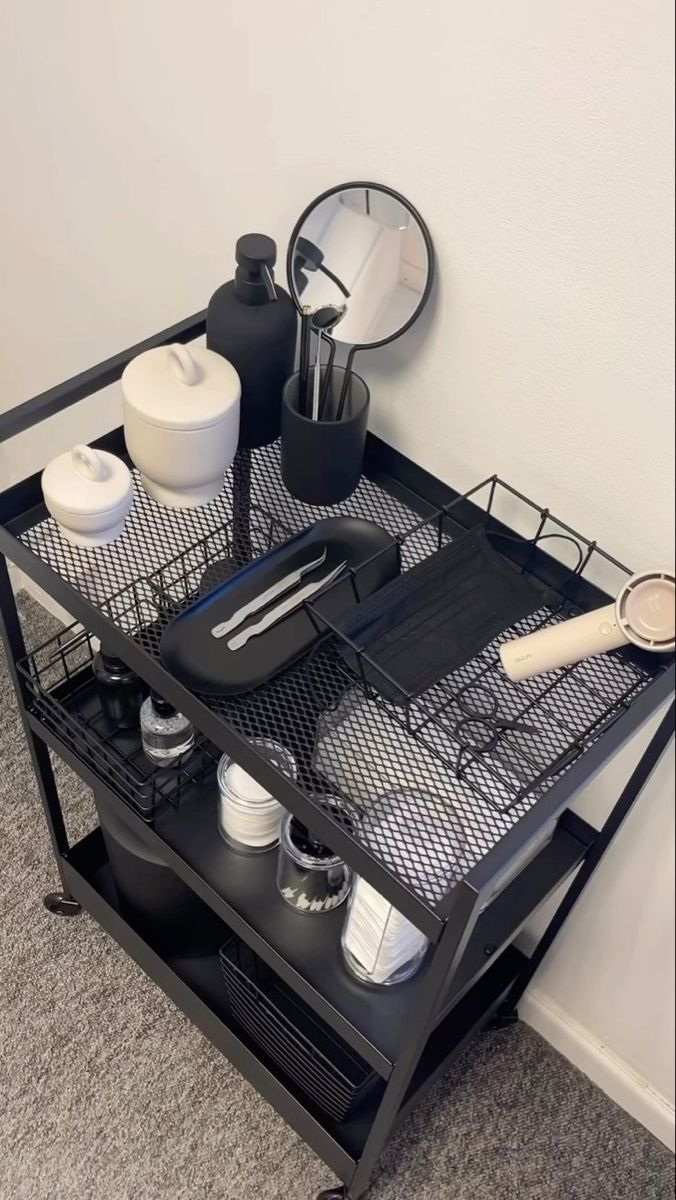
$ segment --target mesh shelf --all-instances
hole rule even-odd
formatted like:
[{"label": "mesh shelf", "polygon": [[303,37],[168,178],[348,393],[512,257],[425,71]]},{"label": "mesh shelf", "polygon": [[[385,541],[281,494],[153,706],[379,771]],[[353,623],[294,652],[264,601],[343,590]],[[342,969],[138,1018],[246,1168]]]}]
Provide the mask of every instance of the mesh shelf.
[{"label": "mesh shelf", "polygon": [[[485,523],[507,521],[523,547],[521,567],[537,578],[533,549],[549,538],[572,551],[560,610],[545,608],[502,634],[479,655],[421,695],[398,705],[384,699],[373,685],[374,674],[346,664],[337,630],[323,639],[308,657],[251,693],[230,697],[200,697],[228,725],[247,738],[273,738],[292,751],[298,766],[298,784],[309,797],[329,791],[345,801],[341,814],[326,810],[427,904],[436,905],[502,838],[624,711],[653,677],[631,655],[611,654],[523,684],[511,684],[500,667],[496,646],[506,638],[564,618],[575,599],[580,577],[591,570],[615,573],[608,590],[616,590],[625,568],[494,478],[470,493]],[[162,633],[169,622],[209,586],[319,518],[339,512],[375,520],[400,540],[403,571],[422,561],[466,526],[457,501],[424,520],[372,481],[363,480],[352,498],[336,509],[310,508],[290,498],[280,481],[277,446],[241,456],[222,496],[202,509],[174,511],[157,506],[137,484],[135,504],[123,535],[111,546],[89,551],[68,546],[50,519],[25,532],[23,540],[157,661]],[[492,691],[501,715],[522,719],[535,728],[530,734],[504,731],[490,754],[477,755],[464,749],[457,740],[458,695],[476,686]],[[407,791],[407,823],[397,823],[393,793]],[[459,822],[464,836],[453,837]]]},{"label": "mesh shelf", "polygon": [[[97,608],[134,581],[157,570],[182,552],[225,529],[234,536],[239,566],[273,544],[307,527],[322,517],[342,514],[370,518],[396,535],[405,533],[416,519],[412,511],[369,480],[363,479],[352,497],[336,508],[307,506],[290,496],[281,482],[278,446],[238,455],[222,491],[214,501],[198,508],[175,510],[160,505],[147,495],[140,483],[138,472],[133,470],[134,500],[122,534],[110,545],[83,549],[64,540],[55,521],[49,517],[22,533],[20,540]],[[235,504],[235,526],[233,530],[233,492],[238,498],[245,494],[250,480],[250,505]],[[427,530],[420,537],[422,557],[434,540]]]},{"label": "mesh shelf", "polygon": [[214,772],[219,753],[202,738],[197,738],[194,748],[171,768],[157,768],[146,758],[141,746],[139,731],[118,729],[105,715],[99,700],[92,672],[92,662],[95,650],[90,636],[75,624],[43,644],[16,665],[28,685],[31,709],[48,728],[117,795],[147,823],[151,823],[168,807],[177,807],[188,793],[203,787]]}]

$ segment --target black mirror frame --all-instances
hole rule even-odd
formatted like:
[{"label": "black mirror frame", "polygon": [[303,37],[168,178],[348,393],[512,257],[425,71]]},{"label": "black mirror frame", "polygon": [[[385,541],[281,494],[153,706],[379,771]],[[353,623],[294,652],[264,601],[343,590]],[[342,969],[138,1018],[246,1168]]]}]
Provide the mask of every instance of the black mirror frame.
[{"label": "black mirror frame", "polygon": [[433,285],[435,270],[434,248],[428,227],[414,206],[401,194],[388,186],[370,181],[354,181],[340,184],[325,191],[308,204],[295,225],[290,238],[286,257],[287,286],[297,308],[301,312],[293,282],[293,249],[303,225],[310,213],[321,203],[332,196],[351,189],[373,189],[385,194],[399,202],[416,220],[421,231],[427,252],[429,269],[426,284],[417,307],[406,323],[390,336],[375,342],[359,343],[343,343],[352,346],[352,353],[359,349],[370,349],[387,345],[401,336],[415,323],[427,303]]}]

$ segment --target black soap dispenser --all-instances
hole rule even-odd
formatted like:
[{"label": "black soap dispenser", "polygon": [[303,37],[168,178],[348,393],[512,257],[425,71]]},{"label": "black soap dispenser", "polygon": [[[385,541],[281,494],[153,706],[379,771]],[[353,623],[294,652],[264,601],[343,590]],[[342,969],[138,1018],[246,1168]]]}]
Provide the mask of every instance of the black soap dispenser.
[{"label": "black soap dispenser", "polygon": [[269,444],[280,436],[282,392],[285,382],[293,372],[297,331],[297,310],[289,294],[274,281],[274,271],[277,252],[274,240],[263,234],[248,234],[239,238],[236,245],[237,267],[234,280],[222,285],[210,299],[207,316],[207,347],[228,359],[238,372],[242,385],[239,448],[253,448]]}]

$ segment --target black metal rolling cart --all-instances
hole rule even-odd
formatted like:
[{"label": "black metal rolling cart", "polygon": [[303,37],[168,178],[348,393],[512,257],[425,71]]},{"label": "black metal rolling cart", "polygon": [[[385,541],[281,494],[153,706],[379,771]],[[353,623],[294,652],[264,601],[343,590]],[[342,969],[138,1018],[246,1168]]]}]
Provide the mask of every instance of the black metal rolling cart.
[{"label": "black metal rolling cart", "polygon": [[[517,1021],[517,1003],[668,744],[675,720],[672,703],[600,831],[593,828],[568,808],[574,794],[673,692],[675,663],[631,649],[522,685],[507,683],[492,646],[461,670],[455,684],[488,687],[511,714],[527,714],[541,732],[527,748],[506,734],[489,760],[465,752],[454,737],[452,686],[394,704],[375,688],[368,658],[337,653],[338,632],[329,630],[309,657],[247,696],[224,699],[194,696],[164,670],[158,657],[161,629],[194,598],[203,573],[225,558],[242,565],[318,517],[286,494],[279,479],[277,448],[271,447],[239,457],[229,488],[209,507],[178,512],[157,506],[139,487],[124,534],[109,546],[82,551],[64,542],[44,508],[38,474],[0,496],[2,553],[70,612],[78,623],[40,647],[25,647],[6,562],[0,563],[0,604],[6,650],[60,878],[60,889],[44,900],[55,914],[90,912],[326,1162],[344,1184],[321,1194],[325,1200],[364,1196],[386,1138],[417,1104],[479,1029]],[[279,901],[272,854],[245,863],[216,835],[215,763],[227,751],[429,938],[430,949],[418,976],[396,987],[376,989],[359,983],[345,970],[340,953],[341,909],[311,921]],[[459,531],[480,523],[504,535],[504,554],[565,596],[564,610],[537,615],[525,628],[609,601],[588,578],[592,561],[623,580],[627,569],[494,476],[463,497],[372,436],[359,491],[339,510],[375,520],[398,538],[404,567],[420,561]],[[69,844],[48,747],[65,759],[106,803],[123,809],[128,826],[223,922],[223,951],[200,958],[182,958],[138,928],[119,905],[100,828],[73,845]],[[188,764],[173,774],[150,769],[134,737],[116,738],[101,722],[91,675],[93,634],[192,720],[201,737]],[[200,313],[0,417],[0,439],[10,438],[117,380],[132,356],[155,345],[191,340],[205,331]],[[407,780],[421,800],[417,837],[431,868],[422,875],[411,870],[406,831],[379,851],[361,837],[357,816],[366,797],[386,791],[392,780]],[[460,803],[470,835],[454,886],[439,889],[435,839],[424,823],[431,812],[438,822]],[[533,911],[577,870],[573,882],[530,958],[514,942]],[[250,739],[274,736],[292,749],[300,768],[294,783],[259,756]],[[318,769],[344,797],[344,813],[322,806],[314,794]],[[571,568],[546,553],[550,536],[564,536],[578,548]],[[532,534],[515,536],[502,514],[518,510],[533,518]],[[125,455],[120,428],[100,440],[101,447]]]}]

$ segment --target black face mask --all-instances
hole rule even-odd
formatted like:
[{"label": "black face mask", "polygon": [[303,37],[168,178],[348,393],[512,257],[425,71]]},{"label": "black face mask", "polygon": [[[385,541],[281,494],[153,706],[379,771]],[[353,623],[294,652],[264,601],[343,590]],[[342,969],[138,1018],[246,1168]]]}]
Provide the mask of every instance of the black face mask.
[{"label": "black face mask", "polygon": [[[353,669],[363,671],[369,683],[388,699],[398,703],[416,697],[483,650],[497,636],[519,620],[545,605],[560,602],[561,597],[505,560],[491,547],[485,530],[481,526],[464,534],[360,603],[338,626],[358,648],[367,652],[375,667],[362,660],[358,665],[354,651],[344,647],[341,654]],[[386,671],[392,683],[376,667]]]}]

